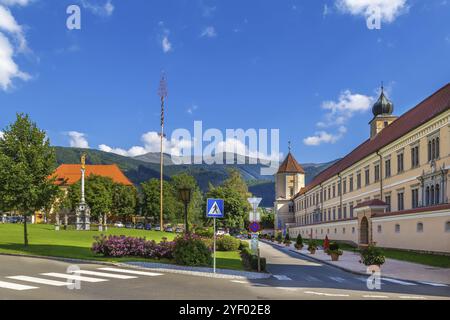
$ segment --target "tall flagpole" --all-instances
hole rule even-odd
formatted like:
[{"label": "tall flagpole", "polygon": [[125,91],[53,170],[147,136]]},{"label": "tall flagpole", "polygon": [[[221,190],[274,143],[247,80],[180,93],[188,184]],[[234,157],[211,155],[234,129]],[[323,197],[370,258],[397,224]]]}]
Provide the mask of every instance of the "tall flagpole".
[{"label": "tall flagpole", "polygon": [[163,143],[164,137],[164,123],[165,101],[166,97],[168,96],[166,78],[164,72],[161,77],[159,89],[158,94],[160,96],[161,104],[161,121],[160,144],[160,227],[162,232],[164,230],[163,225],[164,225],[163,220],[163,177],[164,155]]}]

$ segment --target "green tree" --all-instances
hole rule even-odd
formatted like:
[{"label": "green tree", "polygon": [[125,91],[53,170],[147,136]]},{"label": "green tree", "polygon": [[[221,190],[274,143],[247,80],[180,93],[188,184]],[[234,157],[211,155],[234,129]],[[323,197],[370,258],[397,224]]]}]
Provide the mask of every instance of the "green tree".
[{"label": "green tree", "polygon": [[[143,197],[142,210],[144,215],[149,218],[153,218],[155,222],[160,220],[160,181],[157,179],[150,179],[150,180],[141,184]],[[164,190],[163,195],[163,216],[164,222],[169,222],[174,223],[182,221],[182,212],[173,185],[167,181],[163,181],[163,186]]]},{"label": "green tree", "polygon": [[[178,194],[178,190],[182,188],[187,188],[191,189],[191,200],[189,204],[188,211],[188,220],[190,225],[194,225],[199,226],[203,225],[204,219],[204,202],[203,195],[194,177],[186,173],[181,173],[171,177],[171,183],[173,186],[174,191]],[[184,205],[180,202],[181,210],[184,210]]]},{"label": "green tree", "polygon": [[251,209],[247,199],[252,195],[248,191],[248,186],[242,178],[238,170],[232,168],[229,172],[229,177],[223,182],[222,186],[216,187],[210,185],[210,189],[207,194],[207,198],[219,198],[224,199],[225,211],[225,215],[224,219],[219,219],[219,225],[237,230],[241,230],[245,228],[245,225],[248,220],[248,215]]},{"label": "green tree", "polygon": [[123,216],[130,216],[136,213],[137,201],[138,201],[136,188],[134,186],[130,186],[119,184],[114,184],[113,188],[112,203],[113,201],[112,209],[112,213],[116,215]]},{"label": "green tree", "polygon": [[258,210],[260,211],[261,215],[261,224],[262,228],[267,229],[274,229],[274,213],[272,212],[267,211],[265,208],[259,208]]},{"label": "green tree", "polygon": [[0,139],[0,202],[3,202],[0,206],[7,210],[16,210],[25,216],[24,223],[24,245],[28,247],[27,217],[44,208],[48,207],[58,193],[58,187],[54,184],[55,178],[49,178],[56,168],[56,155],[45,132],[39,129],[35,123],[31,121],[28,115],[21,114],[17,114],[15,122],[6,128],[2,139]]}]

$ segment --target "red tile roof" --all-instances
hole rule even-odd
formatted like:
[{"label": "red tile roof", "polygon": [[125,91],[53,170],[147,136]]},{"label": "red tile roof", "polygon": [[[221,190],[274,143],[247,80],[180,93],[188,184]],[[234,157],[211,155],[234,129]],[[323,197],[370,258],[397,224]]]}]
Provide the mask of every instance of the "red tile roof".
[{"label": "red tile roof", "polygon": [[276,173],[305,173],[303,168],[302,167],[295,159],[290,152],[289,153],[286,158],[280,166],[278,172]]},{"label": "red tile roof", "polygon": [[[113,164],[114,165],[86,165],[86,177],[92,174],[111,178],[114,182],[126,185],[133,185],[129,179],[122,172],[117,165]],[[56,176],[56,184],[73,185],[81,179],[81,164],[61,164],[56,170],[53,176]]]},{"label": "red tile roof", "polygon": [[372,139],[368,139],[339,161],[322,172],[313,179],[314,180],[295,196],[296,197],[303,194],[324,182],[368,156],[376,152],[385,146],[400,138],[406,134],[437,116],[445,111],[450,109],[450,82],[429,97],[424,100],[416,106],[401,116]]}]

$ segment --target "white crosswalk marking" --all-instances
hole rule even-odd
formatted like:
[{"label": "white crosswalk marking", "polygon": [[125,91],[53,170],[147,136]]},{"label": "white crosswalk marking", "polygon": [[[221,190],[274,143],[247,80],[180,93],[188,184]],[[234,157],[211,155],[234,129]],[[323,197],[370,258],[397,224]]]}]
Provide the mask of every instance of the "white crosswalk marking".
[{"label": "white crosswalk marking", "polygon": [[94,283],[99,282],[103,282],[108,281],[110,280],[96,278],[80,276],[76,275],[65,274],[61,273],[44,273],[41,275],[52,277],[61,278],[70,280],[74,280],[88,282]]},{"label": "white crosswalk marking", "polygon": [[26,276],[10,276],[12,277],[7,277],[10,279],[33,283],[42,284],[53,286],[66,286],[69,284],[66,282],[58,281],[41,278],[32,277]]},{"label": "white crosswalk marking", "polygon": [[394,279],[386,278],[382,278],[382,281],[385,281],[397,284],[412,286],[414,286],[417,284],[413,283],[412,283],[404,281]]},{"label": "white crosswalk marking", "polygon": [[344,279],[340,277],[332,277],[330,276],[329,278],[334,281],[341,283],[345,282],[345,279]]},{"label": "white crosswalk marking", "polygon": [[0,281],[0,288],[3,288],[8,289],[21,291],[34,289],[38,289],[38,287],[36,287],[24,285],[13,283],[6,282]]},{"label": "white crosswalk marking", "polygon": [[98,272],[86,270],[79,270],[75,271],[76,274],[80,274],[96,276],[108,278],[123,279],[135,279],[138,277],[134,276],[125,275],[106,273],[102,272]]},{"label": "white crosswalk marking", "polygon": [[288,281],[292,280],[292,279],[284,275],[273,275],[277,280],[284,281]]},{"label": "white crosswalk marking", "polygon": [[327,293],[311,291],[306,291],[303,293],[308,294],[316,295],[320,296],[337,297],[349,297],[349,295],[347,294],[337,294]]},{"label": "white crosswalk marking", "polygon": [[424,282],[421,281],[420,283],[427,285],[429,285],[437,287],[448,287],[448,285],[440,283]]},{"label": "white crosswalk marking", "polygon": [[149,272],[134,270],[125,269],[111,268],[100,268],[97,270],[108,271],[123,273],[126,273],[138,275],[153,276],[160,276],[164,275],[160,273]]},{"label": "white crosswalk marking", "polygon": [[375,298],[384,299],[389,298],[388,296],[380,295],[364,295],[361,297],[366,298],[373,298],[377,299]]}]

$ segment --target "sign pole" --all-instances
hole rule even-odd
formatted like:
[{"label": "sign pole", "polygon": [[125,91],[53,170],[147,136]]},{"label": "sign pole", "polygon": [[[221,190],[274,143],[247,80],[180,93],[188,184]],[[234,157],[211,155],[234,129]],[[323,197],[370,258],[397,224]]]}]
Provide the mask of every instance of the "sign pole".
[{"label": "sign pole", "polygon": [[215,217],[213,218],[214,222],[214,246],[213,251],[214,249],[213,258],[213,272],[215,275],[216,271],[216,219]]}]

